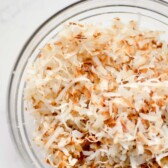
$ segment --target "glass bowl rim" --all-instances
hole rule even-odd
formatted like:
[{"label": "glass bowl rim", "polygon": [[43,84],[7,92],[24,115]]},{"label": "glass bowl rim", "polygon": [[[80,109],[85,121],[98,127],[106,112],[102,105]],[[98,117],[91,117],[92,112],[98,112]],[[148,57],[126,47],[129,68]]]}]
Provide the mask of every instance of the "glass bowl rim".
[{"label": "glass bowl rim", "polygon": [[[23,154],[19,148],[18,144],[17,143],[17,139],[16,141],[15,135],[13,131],[13,125],[10,123],[12,123],[11,112],[10,101],[9,101],[12,89],[13,80],[15,75],[13,72],[16,70],[22,56],[25,50],[32,40],[37,33],[41,30],[42,30],[45,25],[50,21],[57,16],[61,14],[67,10],[79,4],[81,4],[85,2],[92,1],[97,1],[95,0],[79,0],[75,2],[74,2],[67,6],[66,6],[57,12],[52,15],[36,28],[34,32],[30,35],[22,47],[15,61],[11,70],[10,76],[8,80],[7,93],[7,98],[6,102],[7,110],[7,117],[8,129],[10,133],[10,138],[11,138],[17,152],[22,160],[23,161],[25,160],[23,156]],[[158,3],[164,5],[168,7],[168,1],[162,0],[146,0],[144,1],[149,1]],[[24,148],[24,154],[28,155],[27,151]],[[155,12],[156,12],[155,9],[152,10]],[[162,14],[157,12],[159,14],[164,15]],[[135,1],[139,1],[141,0],[137,0]],[[133,6],[131,7],[135,7],[137,6]],[[168,18],[168,14],[166,17]],[[32,158],[27,157],[30,159]]]}]

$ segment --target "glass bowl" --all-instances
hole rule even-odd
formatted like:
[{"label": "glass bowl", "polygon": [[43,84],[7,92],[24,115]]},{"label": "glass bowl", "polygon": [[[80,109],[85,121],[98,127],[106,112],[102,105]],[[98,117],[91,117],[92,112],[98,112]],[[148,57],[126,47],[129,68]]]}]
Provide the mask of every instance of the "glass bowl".
[{"label": "glass bowl", "polygon": [[51,167],[44,162],[44,152],[33,143],[33,134],[34,126],[33,121],[30,115],[24,111],[23,91],[25,86],[25,82],[26,74],[28,68],[36,58],[39,52],[39,49],[43,47],[50,39],[57,36],[57,33],[61,30],[62,26],[65,22],[72,21],[90,22],[94,23],[99,22],[109,21],[116,17],[120,17],[122,21],[127,22],[132,19],[137,20],[140,27],[148,28],[154,30],[162,30],[166,32],[166,36],[161,37],[165,39],[168,34],[168,3],[163,1],[155,0],[84,0],[73,4],[67,7],[55,14],[46,21],[37,29],[24,46],[14,66],[9,85],[8,98],[8,119],[12,138],[16,147],[20,154],[23,160],[25,167],[32,168],[46,168]]}]

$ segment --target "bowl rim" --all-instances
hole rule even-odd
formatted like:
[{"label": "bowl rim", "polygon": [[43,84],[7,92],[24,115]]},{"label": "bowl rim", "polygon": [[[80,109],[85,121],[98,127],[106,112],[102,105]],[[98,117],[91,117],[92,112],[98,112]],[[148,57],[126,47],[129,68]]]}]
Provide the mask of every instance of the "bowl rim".
[{"label": "bowl rim", "polygon": [[[15,149],[15,150],[20,157],[23,164],[26,168],[27,164],[24,162],[28,162],[27,161],[23,155],[23,154],[19,148],[21,146],[18,146],[17,141],[15,137],[15,135],[13,131],[13,125],[11,124],[12,122],[11,115],[10,98],[11,93],[12,89],[13,82],[15,75],[13,72],[17,69],[18,65],[23,54],[25,50],[32,40],[37,33],[51,20],[57,16],[61,14],[65,11],[79,4],[80,4],[91,1],[97,1],[95,0],[78,0],[66,6],[56,12],[49,17],[38,26],[28,38],[24,44],[23,45],[20,51],[19,51],[15,61],[12,66],[10,75],[8,79],[8,83],[6,97],[6,107],[7,111],[6,116],[8,128],[10,135],[10,139],[11,137],[13,145]],[[143,1],[148,1],[158,3],[168,7],[168,1],[164,0],[145,0]],[[24,151],[30,161],[31,159],[28,153],[24,148]],[[137,7],[134,5],[132,5],[132,7]],[[158,13],[159,14],[163,15],[164,14]],[[135,1],[139,1],[141,0],[137,0]],[[32,166],[34,166],[32,162]],[[156,12],[155,10],[152,11]],[[167,15],[166,17],[168,17]]]}]

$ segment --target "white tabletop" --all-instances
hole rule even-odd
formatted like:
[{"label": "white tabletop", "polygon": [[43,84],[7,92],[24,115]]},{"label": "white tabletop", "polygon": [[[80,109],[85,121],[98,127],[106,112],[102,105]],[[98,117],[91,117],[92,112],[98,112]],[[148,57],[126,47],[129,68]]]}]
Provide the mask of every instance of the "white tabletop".
[{"label": "white tabletop", "polygon": [[21,162],[15,149],[9,133],[9,129],[7,123],[7,118],[6,114],[7,112],[6,107],[6,103],[7,87],[11,71],[19,52],[24,44],[28,38],[40,24],[44,22],[48,18],[56,12],[61,9],[78,0],[0,0],[0,168],[23,168],[22,162]]}]

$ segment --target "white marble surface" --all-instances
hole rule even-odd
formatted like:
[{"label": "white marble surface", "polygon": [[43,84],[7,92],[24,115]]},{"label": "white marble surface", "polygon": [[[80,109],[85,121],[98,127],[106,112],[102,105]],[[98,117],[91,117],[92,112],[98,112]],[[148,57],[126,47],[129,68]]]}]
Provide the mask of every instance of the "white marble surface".
[{"label": "white marble surface", "polygon": [[62,8],[78,0],[0,0],[0,168],[23,168],[22,162],[20,160],[17,153],[14,148],[9,132],[7,121],[6,112],[7,114],[6,105],[6,101],[7,87],[9,79],[10,74],[14,63],[21,48],[28,38],[40,24],[48,18],[53,14]]},{"label": "white marble surface", "polygon": [[7,113],[6,108],[6,101],[7,87],[10,75],[12,68],[17,56],[23,45],[28,38],[41,23],[57,11],[66,6],[78,0],[0,0],[0,168],[24,168],[13,146],[12,140],[11,140],[8,129],[6,113]]}]

